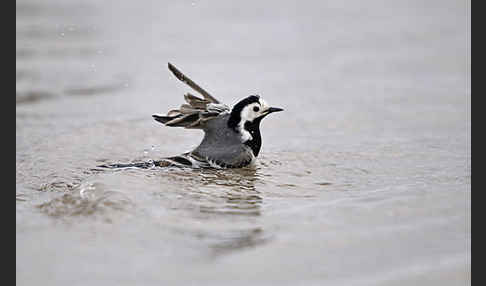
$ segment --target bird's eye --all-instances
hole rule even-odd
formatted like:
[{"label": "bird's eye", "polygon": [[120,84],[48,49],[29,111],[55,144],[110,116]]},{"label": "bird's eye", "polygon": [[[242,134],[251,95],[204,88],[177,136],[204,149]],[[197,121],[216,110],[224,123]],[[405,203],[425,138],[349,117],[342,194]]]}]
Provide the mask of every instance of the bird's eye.
[{"label": "bird's eye", "polygon": [[254,112],[258,112],[259,111],[259,107],[257,106],[256,106],[253,108]]}]

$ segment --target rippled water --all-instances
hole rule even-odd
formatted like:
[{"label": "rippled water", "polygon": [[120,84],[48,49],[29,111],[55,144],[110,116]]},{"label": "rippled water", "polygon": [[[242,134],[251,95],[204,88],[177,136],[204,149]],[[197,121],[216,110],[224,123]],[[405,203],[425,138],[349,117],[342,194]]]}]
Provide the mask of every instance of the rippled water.
[{"label": "rippled water", "polygon": [[[261,2],[229,3],[222,1],[21,1],[17,1],[16,78],[16,254],[17,284],[80,285],[470,285],[470,196],[471,192],[470,103],[470,1],[393,1]],[[166,70],[169,60],[220,100],[231,105],[247,95],[257,93],[274,106],[286,109],[265,119],[262,124],[263,147],[255,168],[232,170],[195,170],[170,168],[101,170],[95,166],[105,163],[146,161],[185,152],[196,146],[203,137],[200,131],[164,127],[151,118],[152,113],[163,113],[181,104],[188,88]]]}]

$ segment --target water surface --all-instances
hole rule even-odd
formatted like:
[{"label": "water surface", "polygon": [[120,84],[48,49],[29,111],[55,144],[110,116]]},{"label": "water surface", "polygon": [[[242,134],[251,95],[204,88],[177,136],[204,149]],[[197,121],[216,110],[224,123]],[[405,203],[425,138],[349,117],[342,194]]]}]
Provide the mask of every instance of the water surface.
[{"label": "water surface", "polygon": [[[317,2],[277,1],[235,3],[200,1],[38,1],[17,0],[16,37],[16,278],[19,285],[255,285],[470,285],[470,196],[471,192],[470,103],[470,1],[337,1]],[[97,164],[146,161],[189,151],[202,140],[202,131],[163,127],[151,118],[151,113],[163,113],[183,103],[183,93],[191,91],[166,69],[169,60],[221,101],[231,105],[250,94],[259,94],[270,104],[286,110],[267,117],[262,124],[263,147],[255,168],[235,170],[148,169],[96,170]]]}]

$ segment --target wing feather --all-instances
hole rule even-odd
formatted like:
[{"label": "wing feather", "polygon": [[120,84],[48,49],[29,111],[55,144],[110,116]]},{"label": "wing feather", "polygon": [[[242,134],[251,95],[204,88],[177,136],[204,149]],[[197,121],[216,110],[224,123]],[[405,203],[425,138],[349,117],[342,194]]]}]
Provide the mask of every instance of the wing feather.
[{"label": "wing feather", "polygon": [[168,63],[169,70],[180,80],[188,85],[204,97],[200,98],[190,93],[186,93],[184,96],[186,103],[181,105],[179,109],[170,110],[165,116],[156,114],[152,115],[155,120],[164,124],[167,126],[176,127],[181,127],[195,129],[204,129],[204,124],[208,121],[230,111],[230,108],[226,105],[220,102],[197,84],[181,72],[174,66],[172,64]]}]

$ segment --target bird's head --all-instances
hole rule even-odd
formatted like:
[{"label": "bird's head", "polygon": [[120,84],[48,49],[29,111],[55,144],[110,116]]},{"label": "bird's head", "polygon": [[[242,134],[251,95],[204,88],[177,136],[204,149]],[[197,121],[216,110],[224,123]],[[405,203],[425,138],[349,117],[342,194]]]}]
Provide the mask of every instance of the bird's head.
[{"label": "bird's head", "polygon": [[228,126],[238,132],[243,133],[243,138],[247,140],[251,140],[251,134],[245,135],[245,131],[250,131],[248,126],[254,126],[254,128],[258,128],[260,121],[269,114],[274,112],[283,111],[283,108],[271,107],[258,95],[252,95],[243,99],[233,106],[230,117],[228,122]]}]

